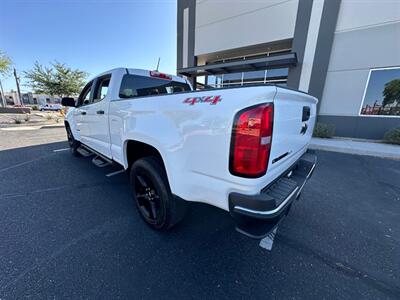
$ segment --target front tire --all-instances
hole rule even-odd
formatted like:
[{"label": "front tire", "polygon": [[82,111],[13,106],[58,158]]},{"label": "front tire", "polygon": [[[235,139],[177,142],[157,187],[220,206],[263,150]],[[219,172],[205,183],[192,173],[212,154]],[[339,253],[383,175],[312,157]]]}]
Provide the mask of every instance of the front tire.
[{"label": "front tire", "polygon": [[187,202],[175,196],[171,193],[166,173],[164,169],[157,159],[153,157],[146,157],[135,161],[131,168],[130,179],[133,199],[143,220],[152,228],[156,230],[167,230],[179,222],[184,217],[187,206]]}]

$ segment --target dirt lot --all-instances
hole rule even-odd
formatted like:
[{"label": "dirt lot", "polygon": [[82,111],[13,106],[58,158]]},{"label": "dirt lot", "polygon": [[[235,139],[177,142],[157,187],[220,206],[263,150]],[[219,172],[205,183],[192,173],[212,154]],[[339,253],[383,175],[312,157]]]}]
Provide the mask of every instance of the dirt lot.
[{"label": "dirt lot", "polygon": [[0,128],[10,127],[33,126],[39,126],[53,124],[62,124],[64,119],[64,118],[60,112],[56,112],[50,111],[46,112],[34,111],[29,114],[10,114],[0,113]]}]

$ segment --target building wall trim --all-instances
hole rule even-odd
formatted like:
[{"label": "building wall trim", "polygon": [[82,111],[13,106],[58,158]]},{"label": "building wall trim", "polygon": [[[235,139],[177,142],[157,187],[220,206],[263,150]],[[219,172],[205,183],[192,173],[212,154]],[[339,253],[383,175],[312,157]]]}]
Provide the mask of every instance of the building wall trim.
[{"label": "building wall trim", "polygon": [[296,65],[297,61],[296,53],[287,53],[279,55],[269,56],[264,57],[237,61],[210,64],[194,67],[178,69],[177,72],[182,75],[189,76],[198,76],[210,74],[219,74],[241,72],[269,69],[286,67],[287,66]]},{"label": "building wall trim", "polygon": [[316,49],[320,27],[323,9],[325,0],[319,0],[313,2],[310,19],[307,36],[307,40],[305,44],[304,54],[299,85],[299,90],[306,92],[310,91],[309,90],[310,83],[312,71],[314,64],[314,59],[316,55]]},{"label": "building wall trim", "polygon": [[[187,67],[191,67],[196,65],[196,60],[194,52],[195,48],[195,29],[196,7],[196,0],[178,0],[177,5],[177,69],[183,68],[183,62],[184,56],[187,63]],[[184,45],[184,10],[187,9],[188,13],[187,39],[187,45]],[[184,55],[183,51],[184,47],[187,52],[187,59],[186,54]]]},{"label": "building wall trim", "polygon": [[382,140],[386,132],[391,129],[400,126],[400,119],[396,118],[374,117],[374,118],[362,116],[343,116],[323,115],[319,115],[318,120],[323,123],[331,124],[335,124],[335,136],[346,137],[369,139]]},{"label": "building wall trim", "polygon": [[[324,3],[318,37],[313,64],[311,76],[308,91],[312,95],[323,101],[322,99],[331,53],[335,32],[341,1],[342,0],[328,0],[330,1],[324,1]],[[321,104],[319,100],[318,107],[318,111]]]},{"label": "building wall trim", "polygon": [[288,87],[295,89],[299,89],[299,85],[302,67],[307,38],[309,25],[313,3],[313,0],[300,0],[298,6],[295,27],[294,35],[292,45],[292,51],[296,53],[298,61],[297,65],[290,68],[289,71],[287,83]]}]

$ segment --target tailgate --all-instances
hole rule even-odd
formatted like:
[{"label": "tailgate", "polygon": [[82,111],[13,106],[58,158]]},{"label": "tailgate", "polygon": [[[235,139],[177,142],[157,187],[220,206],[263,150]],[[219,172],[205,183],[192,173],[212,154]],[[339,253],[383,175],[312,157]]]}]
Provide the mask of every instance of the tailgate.
[{"label": "tailgate", "polygon": [[268,170],[272,170],[280,166],[292,158],[301,156],[306,149],[311,139],[314,127],[316,116],[316,109],[317,99],[307,94],[290,90],[289,89],[277,88],[277,93],[274,99],[274,118],[271,153]]}]

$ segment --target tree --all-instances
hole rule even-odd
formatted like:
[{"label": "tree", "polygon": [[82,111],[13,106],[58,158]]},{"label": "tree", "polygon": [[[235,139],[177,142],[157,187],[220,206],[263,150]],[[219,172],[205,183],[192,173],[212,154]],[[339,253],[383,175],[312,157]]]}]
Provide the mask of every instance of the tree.
[{"label": "tree", "polygon": [[382,105],[385,106],[389,104],[391,104],[395,102],[400,103],[400,79],[395,79],[385,84],[385,87],[383,92],[384,98]]},{"label": "tree", "polygon": [[[0,73],[1,77],[7,77],[6,76],[10,74],[11,69],[12,61],[5,53],[0,50]],[[4,96],[3,86],[2,85],[1,78],[0,79],[0,84],[1,98],[1,102],[3,106],[6,106],[6,102]]]},{"label": "tree", "polygon": [[85,80],[88,74],[85,72],[78,69],[74,70],[62,63],[57,62],[51,63],[50,67],[43,66],[37,62],[34,65],[33,69],[24,72],[24,76],[27,81],[26,85],[32,88],[37,93],[45,93],[53,96],[56,95],[63,97],[68,96],[78,95],[85,83]]},{"label": "tree", "polygon": [[8,76],[11,70],[12,61],[5,53],[0,50],[0,75],[3,77]]}]

